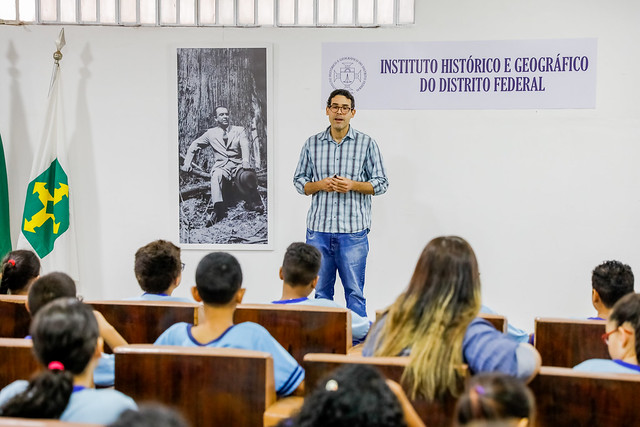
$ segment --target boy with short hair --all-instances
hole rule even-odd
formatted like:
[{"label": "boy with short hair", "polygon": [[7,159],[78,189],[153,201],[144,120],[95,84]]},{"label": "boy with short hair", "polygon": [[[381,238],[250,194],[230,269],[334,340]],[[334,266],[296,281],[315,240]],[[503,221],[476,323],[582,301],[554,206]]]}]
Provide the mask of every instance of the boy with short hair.
[{"label": "boy with short hair", "polygon": [[[332,300],[321,298],[309,299],[308,297],[314,290],[318,281],[318,274],[321,264],[321,252],[313,246],[302,242],[293,242],[287,249],[284,256],[283,263],[279,270],[279,276],[283,282],[281,299],[271,302],[275,304],[295,304],[339,308],[345,308]],[[352,326],[352,336],[354,345],[364,341],[369,330],[371,323],[367,318],[359,315],[351,310]]]},{"label": "boy with short hair", "polygon": [[634,274],[629,266],[618,261],[613,260],[611,261],[606,261],[596,267],[592,273],[592,303],[598,314],[597,317],[590,317],[591,320],[607,320],[616,302],[626,295],[634,292]]},{"label": "boy with short hair", "polygon": [[[77,297],[77,292],[75,283],[71,277],[65,273],[61,272],[54,272],[39,277],[30,287],[26,303],[27,310],[33,319],[39,310],[50,302],[60,298]],[[94,382],[97,386],[106,387],[114,386],[115,371],[115,362],[113,354],[103,353],[93,373]],[[104,317],[100,312],[93,310],[94,314],[98,323],[100,335],[107,344],[113,349],[119,346],[128,344],[118,332]]]},{"label": "boy with short hair", "polygon": [[144,292],[141,296],[126,299],[134,301],[165,301],[194,302],[186,298],[173,296],[172,293],[180,284],[183,265],[180,258],[180,248],[168,241],[162,240],[156,240],[138,249],[135,255],[135,261],[134,270],[137,281]]},{"label": "boy with short hair", "polygon": [[193,298],[198,302],[204,302],[204,319],[196,326],[183,322],[175,324],[165,331],[153,344],[160,345],[223,347],[269,352],[273,358],[276,392],[280,395],[289,395],[302,385],[304,377],[304,370],[288,352],[272,337],[264,327],[252,322],[234,324],[233,319],[237,304],[241,303],[245,290],[242,286],[242,271],[237,259],[228,253],[214,252],[204,257],[198,265],[196,272],[196,286],[192,288]]},{"label": "boy with short hair", "polygon": [[60,272],[54,272],[39,277],[30,288],[27,298],[26,304],[26,308],[32,319],[41,307],[54,300],[60,298],[70,297],[75,298],[77,293],[75,283],[71,277],[64,273]]}]

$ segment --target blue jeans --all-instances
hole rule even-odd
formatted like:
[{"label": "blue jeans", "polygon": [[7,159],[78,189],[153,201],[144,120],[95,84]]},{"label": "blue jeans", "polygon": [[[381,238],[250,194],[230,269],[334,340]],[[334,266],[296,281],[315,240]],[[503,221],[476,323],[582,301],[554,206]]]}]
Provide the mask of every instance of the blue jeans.
[{"label": "blue jeans", "polygon": [[366,302],[363,292],[365,277],[366,259],[369,251],[368,236],[368,230],[352,233],[327,233],[307,230],[306,243],[315,246],[322,254],[322,260],[316,292],[316,298],[323,298],[333,300],[336,275],[337,270],[344,288],[346,304],[348,308],[363,317],[367,317]]}]

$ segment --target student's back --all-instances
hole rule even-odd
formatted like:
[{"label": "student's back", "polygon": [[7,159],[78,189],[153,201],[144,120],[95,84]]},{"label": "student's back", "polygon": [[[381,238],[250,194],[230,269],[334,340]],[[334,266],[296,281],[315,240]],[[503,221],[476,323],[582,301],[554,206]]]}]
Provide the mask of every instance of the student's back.
[{"label": "student's back", "polygon": [[480,284],[477,260],[471,247],[463,238],[453,236],[435,238],[427,244],[420,257],[407,289],[401,294],[383,317],[374,326],[365,343],[362,354],[366,356],[386,356],[411,355],[410,362],[405,371],[404,378],[411,386],[414,395],[418,394],[431,398],[448,393],[458,394],[461,381],[460,367],[465,362],[472,373],[497,371],[524,379],[532,378],[540,367],[540,356],[530,344],[514,342],[496,330],[486,321],[476,317],[480,308]]},{"label": "student's back", "polygon": [[608,349],[611,359],[590,359],[581,363],[574,367],[575,370],[587,372],[627,373],[640,374],[640,367],[637,356],[640,351],[640,294],[631,293],[623,297],[614,305],[606,324],[606,332],[603,337]]},{"label": "student's back", "polygon": [[[52,272],[39,277],[30,287],[27,299],[27,309],[33,318],[39,310],[50,302],[60,298],[76,298],[76,288],[75,283],[72,278],[65,273],[61,272]],[[104,387],[110,387],[114,385],[115,377],[115,360],[113,354],[102,353],[94,372],[94,382],[97,386]],[[102,337],[112,349],[118,346],[127,344],[117,331],[112,327],[100,313],[94,312],[98,321],[100,331]]]},{"label": "student's back", "polygon": [[233,324],[233,315],[237,304],[241,302],[245,290],[241,288],[242,273],[239,263],[232,255],[220,252],[209,254],[202,259],[196,270],[196,287],[192,288],[192,294],[195,300],[204,303],[204,319],[196,326],[186,323],[175,324],[165,331],[156,341],[155,345],[226,347],[269,352],[273,356],[276,392],[280,395],[287,395],[298,389],[304,378],[304,371],[290,354],[260,325],[250,322]]},{"label": "student's back", "polygon": [[31,327],[34,352],[39,361],[45,368],[29,381],[17,381],[4,388],[0,393],[0,411],[3,416],[33,418],[58,418],[64,421],[100,424],[107,424],[116,420],[120,413],[127,409],[137,409],[136,403],[132,399],[114,390],[96,390],[92,388],[92,375],[102,350],[102,339],[99,335],[98,324],[91,308],[74,298],[62,298],[47,304],[36,315]]},{"label": "student's back", "polygon": [[[289,245],[285,253],[282,265],[279,270],[279,276],[282,281],[282,296],[280,300],[271,302],[275,304],[293,304],[337,308],[346,308],[332,300],[321,298],[307,298],[315,289],[318,279],[318,274],[321,264],[321,252],[313,246],[300,242],[295,242]],[[351,310],[353,344],[358,344],[365,339],[371,325],[369,320]]]}]

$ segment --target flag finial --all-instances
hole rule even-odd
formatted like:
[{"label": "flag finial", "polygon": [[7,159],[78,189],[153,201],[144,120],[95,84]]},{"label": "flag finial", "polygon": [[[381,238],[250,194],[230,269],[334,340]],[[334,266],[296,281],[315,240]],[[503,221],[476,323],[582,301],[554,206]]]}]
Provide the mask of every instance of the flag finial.
[{"label": "flag finial", "polygon": [[53,56],[56,65],[59,65],[59,61],[61,60],[63,56],[61,52],[62,48],[64,47],[66,43],[64,33],[64,28],[62,28],[56,41],[56,52],[54,52]]}]

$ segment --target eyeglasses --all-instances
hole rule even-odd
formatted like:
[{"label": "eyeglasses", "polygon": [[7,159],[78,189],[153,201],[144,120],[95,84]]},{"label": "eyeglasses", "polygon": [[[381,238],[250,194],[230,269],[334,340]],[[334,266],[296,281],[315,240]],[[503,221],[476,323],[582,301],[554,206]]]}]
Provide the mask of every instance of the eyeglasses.
[{"label": "eyeglasses", "polygon": [[341,112],[339,113],[345,114],[351,111],[353,109],[349,106],[344,105],[342,106],[334,104],[330,106],[329,105],[329,109],[333,112],[336,113]]},{"label": "eyeglasses", "polygon": [[181,270],[184,271],[185,265],[185,263],[181,263]]},{"label": "eyeglasses", "polygon": [[601,337],[606,346],[609,342],[609,336],[614,333],[620,331],[620,330],[629,334],[632,334],[632,331],[630,331],[624,328],[620,327],[617,328],[607,333],[604,333]]}]

